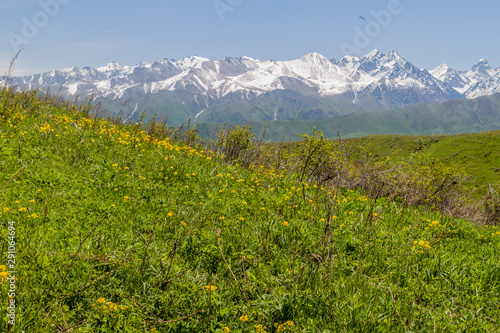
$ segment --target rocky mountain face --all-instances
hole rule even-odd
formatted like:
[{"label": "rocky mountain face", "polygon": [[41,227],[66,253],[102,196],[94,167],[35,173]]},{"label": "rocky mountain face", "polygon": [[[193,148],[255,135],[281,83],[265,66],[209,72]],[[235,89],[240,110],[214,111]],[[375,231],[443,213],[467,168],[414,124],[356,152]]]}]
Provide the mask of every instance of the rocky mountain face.
[{"label": "rocky mountain face", "polygon": [[13,78],[13,84],[23,88],[48,90],[71,98],[93,96],[100,100],[110,113],[116,113],[121,109],[124,119],[132,121],[140,115],[139,109],[149,107],[161,114],[168,114],[172,123],[177,124],[189,120],[222,122],[248,120],[313,120],[366,111],[382,111],[422,103],[434,104],[450,100],[476,97],[500,92],[500,69],[493,71],[483,59],[468,72],[459,72],[443,64],[430,72],[416,67],[393,51],[386,54],[375,50],[363,57],[346,56],[338,61],[326,58],[318,53],[308,54],[299,59],[287,61],[263,61],[247,57],[227,58],[217,61],[195,56],[177,60],[162,59],[153,63],[143,62],[133,66],[123,66],[115,62],[96,68],[81,68],[72,67],[41,74]]}]

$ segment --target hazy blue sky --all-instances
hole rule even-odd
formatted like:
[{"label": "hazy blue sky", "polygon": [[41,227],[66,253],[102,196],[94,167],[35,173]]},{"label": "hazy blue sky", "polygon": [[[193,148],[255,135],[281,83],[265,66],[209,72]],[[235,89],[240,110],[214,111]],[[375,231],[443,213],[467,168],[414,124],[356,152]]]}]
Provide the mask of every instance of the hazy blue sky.
[{"label": "hazy blue sky", "polygon": [[[184,0],[180,1],[154,0],[133,1],[121,0],[0,0],[0,74],[4,73],[17,47],[25,48],[16,64],[15,75],[41,72],[74,65],[80,67],[89,66],[96,67],[114,61],[127,65],[133,65],[141,61],[152,61],[164,58],[175,59],[193,55],[219,60],[226,56],[249,56],[263,60],[273,59],[282,60],[294,59],[310,52],[318,52],[329,58],[341,59],[348,45],[358,49],[353,51],[356,55],[363,55],[375,48],[388,53],[392,48],[419,67],[431,69],[444,62],[457,69],[468,69],[481,58],[487,59],[493,68],[500,67],[500,44],[498,40],[500,29],[500,0],[473,1],[469,0],[219,0]],[[377,22],[373,14],[389,8],[394,12],[390,16],[382,15]],[[360,37],[359,30],[368,35]]]}]

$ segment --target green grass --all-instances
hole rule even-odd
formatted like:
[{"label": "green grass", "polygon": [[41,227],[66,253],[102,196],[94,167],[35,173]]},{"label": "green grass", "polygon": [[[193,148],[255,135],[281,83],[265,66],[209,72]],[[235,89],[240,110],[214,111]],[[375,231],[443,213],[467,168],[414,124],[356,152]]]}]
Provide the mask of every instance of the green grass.
[{"label": "green grass", "polygon": [[418,152],[432,159],[437,159],[448,164],[454,164],[463,168],[467,174],[471,176],[469,184],[475,187],[482,187],[484,191],[488,184],[500,183],[500,131],[448,136],[399,136],[389,135],[365,137],[346,140],[346,145],[351,151],[353,160],[364,160],[367,151],[372,154],[369,158],[376,161],[390,157],[400,161],[410,158],[412,154]]},{"label": "green grass", "polygon": [[[417,153],[424,156],[430,160],[438,160],[449,165],[454,165],[460,168],[470,177],[466,184],[479,195],[484,195],[488,188],[488,184],[500,184],[500,131],[453,135],[426,136],[392,135],[381,135],[344,139],[345,150],[354,163],[364,163],[368,161],[371,164],[387,160],[388,157],[397,163],[409,161]],[[295,150],[299,142],[287,142],[285,143],[275,143],[267,145],[266,150],[272,151],[279,148]],[[340,147],[337,139],[337,142],[336,148]]]},{"label": "green grass", "polygon": [[[490,226],[475,226],[464,220],[450,218],[422,208],[405,207],[397,200],[371,199],[358,192],[298,182],[296,176],[285,171],[269,170],[255,164],[249,169],[227,162],[200,147],[192,147],[153,135],[160,130],[118,125],[110,121],[89,117],[89,107],[60,103],[49,98],[42,99],[29,92],[15,94],[5,90],[0,93],[0,232],[2,240],[1,264],[8,265],[7,236],[15,227],[16,260],[16,321],[10,332],[51,332],[62,331],[89,332],[229,332],[496,332],[500,316],[500,229]],[[9,331],[8,318],[5,313],[10,285],[1,272],[1,331]]]}]

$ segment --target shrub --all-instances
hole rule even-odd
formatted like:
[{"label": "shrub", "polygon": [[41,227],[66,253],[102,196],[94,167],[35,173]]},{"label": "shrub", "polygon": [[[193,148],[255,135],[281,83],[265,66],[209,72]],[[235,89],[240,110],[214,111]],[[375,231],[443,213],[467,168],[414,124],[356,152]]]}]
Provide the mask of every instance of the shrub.
[{"label": "shrub", "polygon": [[330,181],[338,181],[346,179],[345,168],[347,160],[346,154],[342,151],[339,151],[333,141],[326,139],[321,130],[314,129],[311,136],[307,135],[302,135],[303,141],[298,145],[297,152],[293,155],[298,161],[296,169],[300,181],[313,181],[320,184]]},{"label": "shrub", "polygon": [[[484,208],[485,224],[496,225],[500,224],[500,196],[498,192],[498,187],[490,184],[488,193],[484,200]],[[495,191],[495,187],[497,188]]]},{"label": "shrub", "polygon": [[215,145],[215,150],[221,154],[226,160],[231,161],[238,159],[242,154],[242,153],[251,149],[254,147],[252,140],[255,136],[251,131],[251,127],[241,126],[236,126],[235,128],[229,129],[222,128],[219,132],[216,137],[217,141]]}]

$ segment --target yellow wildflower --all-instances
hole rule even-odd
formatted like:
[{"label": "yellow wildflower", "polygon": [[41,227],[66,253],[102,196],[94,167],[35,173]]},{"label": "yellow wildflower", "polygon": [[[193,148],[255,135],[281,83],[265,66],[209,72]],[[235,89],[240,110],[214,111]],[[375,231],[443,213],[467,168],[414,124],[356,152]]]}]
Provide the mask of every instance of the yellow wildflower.
[{"label": "yellow wildflower", "polygon": [[110,302],[108,302],[109,309],[112,311],[116,311],[118,310],[118,306],[114,303]]},{"label": "yellow wildflower", "polygon": [[3,283],[8,277],[9,273],[5,271],[1,271],[3,272],[0,272],[0,282]]},{"label": "yellow wildflower", "polygon": [[268,332],[266,330],[266,326],[261,325],[259,324],[260,325],[255,325],[254,328],[256,329],[257,333],[264,333]]},{"label": "yellow wildflower", "polygon": [[208,292],[210,293],[214,293],[217,289],[217,287],[213,285],[208,285],[204,287],[205,289],[204,293]]},{"label": "yellow wildflower", "polygon": [[239,320],[243,322],[247,322],[249,319],[247,315],[242,315],[244,316],[239,317]]}]

